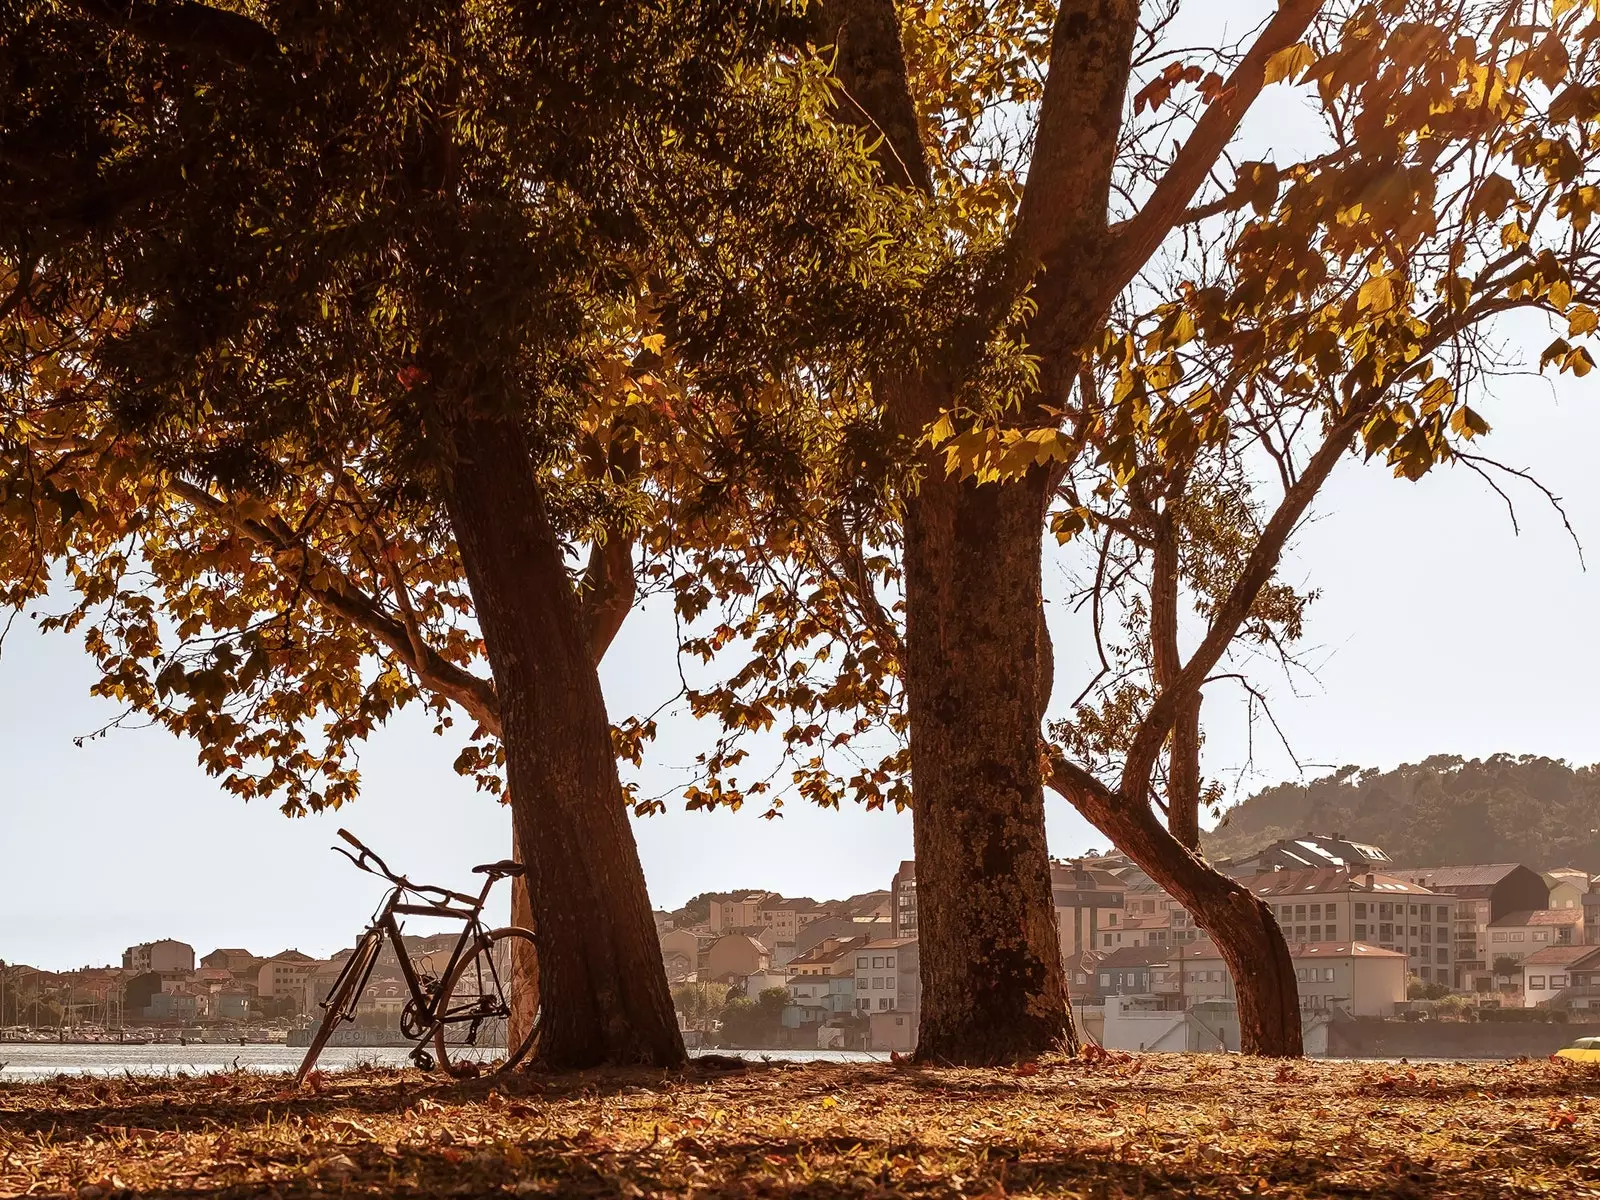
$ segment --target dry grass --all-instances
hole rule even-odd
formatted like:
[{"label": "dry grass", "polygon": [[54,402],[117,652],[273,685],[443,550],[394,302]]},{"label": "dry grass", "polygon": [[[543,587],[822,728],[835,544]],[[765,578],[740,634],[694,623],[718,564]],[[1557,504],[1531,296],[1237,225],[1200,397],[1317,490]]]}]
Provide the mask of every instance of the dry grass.
[{"label": "dry grass", "polygon": [[745,1071],[626,1072],[455,1083],[413,1072],[374,1070],[320,1077],[298,1094],[271,1077],[224,1074],[196,1078],[91,1080],[0,1086],[0,1195],[284,1197],[321,1193],[346,1195],[816,1197],[1185,1196],[1600,1197],[1600,1068],[1557,1061],[1467,1065],[1287,1064],[1203,1056],[1118,1056],[1048,1062],[1015,1070],[918,1070],[888,1065],[755,1065]]}]

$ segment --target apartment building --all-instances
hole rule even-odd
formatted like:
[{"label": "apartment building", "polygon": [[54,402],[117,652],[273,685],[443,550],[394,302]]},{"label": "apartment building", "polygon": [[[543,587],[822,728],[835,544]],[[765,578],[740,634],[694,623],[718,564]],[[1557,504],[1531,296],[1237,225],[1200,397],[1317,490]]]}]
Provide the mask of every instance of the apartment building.
[{"label": "apartment building", "polygon": [[724,933],[760,925],[759,910],[761,903],[772,894],[764,892],[748,892],[734,895],[718,901],[711,901],[708,924],[713,933]]},{"label": "apartment building", "polygon": [[915,939],[895,938],[869,942],[853,951],[856,1005],[858,1012],[866,1013],[902,1009],[916,1010],[919,1006],[920,986]]},{"label": "apartment building", "polygon": [[306,1005],[308,981],[319,965],[312,957],[296,950],[287,950],[264,961],[258,969],[256,986],[259,997],[279,1000],[292,999],[302,1007]]},{"label": "apartment building", "polygon": [[1582,910],[1565,908],[1516,912],[1488,922],[1488,958],[1491,971],[1496,970],[1496,964],[1505,959],[1520,962],[1534,952],[1553,946],[1570,946],[1582,944]]},{"label": "apartment building", "polygon": [[1450,983],[1454,977],[1452,926],[1455,902],[1418,883],[1392,875],[1369,872],[1352,874],[1338,868],[1283,870],[1258,875],[1242,882],[1270,905],[1289,943],[1358,942],[1401,954],[1409,971],[1424,982]]},{"label": "apartment building", "polygon": [[904,860],[900,865],[891,882],[891,917],[893,924],[893,937],[898,938],[917,937],[917,898],[914,860]]},{"label": "apartment building", "polygon": [[1102,945],[1101,937],[1120,923],[1126,890],[1121,882],[1108,872],[1088,867],[1080,860],[1056,860],[1051,863],[1052,893],[1063,960],[1070,965],[1082,958],[1084,952],[1112,948],[1109,943]]},{"label": "apartment building", "polygon": [[154,972],[163,973],[192,972],[195,968],[195,952],[192,946],[174,939],[160,939],[127,948],[122,954],[122,968],[139,973]]},{"label": "apartment building", "polygon": [[1456,988],[1490,990],[1493,985],[1490,923],[1514,912],[1548,909],[1550,887],[1538,873],[1520,864],[1504,863],[1458,866],[1397,868],[1395,875],[1454,899],[1453,943],[1454,972],[1451,981]]}]

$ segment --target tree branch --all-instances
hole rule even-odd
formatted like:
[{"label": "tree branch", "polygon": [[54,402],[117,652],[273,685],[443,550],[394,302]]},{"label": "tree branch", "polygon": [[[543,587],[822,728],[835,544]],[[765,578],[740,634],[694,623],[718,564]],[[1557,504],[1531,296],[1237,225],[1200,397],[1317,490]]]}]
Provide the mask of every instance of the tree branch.
[{"label": "tree branch", "polygon": [[241,14],[185,0],[71,0],[72,6],[93,19],[147,41],[170,47],[211,52],[235,64],[245,66],[279,63],[283,57],[275,36],[265,26]]}]

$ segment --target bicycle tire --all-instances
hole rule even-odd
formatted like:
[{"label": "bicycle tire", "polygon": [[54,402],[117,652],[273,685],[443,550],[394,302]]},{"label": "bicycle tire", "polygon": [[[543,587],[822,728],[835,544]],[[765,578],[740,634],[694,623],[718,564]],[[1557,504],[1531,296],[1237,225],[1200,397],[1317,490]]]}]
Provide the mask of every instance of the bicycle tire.
[{"label": "bicycle tire", "polygon": [[[497,971],[496,982],[508,982],[513,958],[510,942],[514,939],[525,941],[530,950],[536,945],[533,933],[526,928],[511,926],[489,931],[470,953],[463,954],[448,978],[441,982],[438,1013],[448,1013],[456,990],[485,950],[495,955],[497,945],[505,945],[506,980],[501,981]],[[537,1039],[541,1021],[536,1013],[527,1033],[518,1046],[506,1046],[506,1057],[489,1072],[496,1074],[512,1069],[528,1054]],[[436,1025],[433,1036],[439,1068],[449,1071],[464,1064],[459,1057],[453,1060],[447,1036],[451,1023],[441,1020]],[[509,1000],[501,989],[500,1000],[509,1007]]]},{"label": "bicycle tire", "polygon": [[352,990],[361,986],[370,967],[379,952],[382,935],[380,931],[374,929],[367,932],[357,946],[335,990],[323,1004],[324,1016],[294,1079],[294,1085],[299,1086],[312,1069],[336,1026],[340,1023],[339,1014],[348,1000]]}]

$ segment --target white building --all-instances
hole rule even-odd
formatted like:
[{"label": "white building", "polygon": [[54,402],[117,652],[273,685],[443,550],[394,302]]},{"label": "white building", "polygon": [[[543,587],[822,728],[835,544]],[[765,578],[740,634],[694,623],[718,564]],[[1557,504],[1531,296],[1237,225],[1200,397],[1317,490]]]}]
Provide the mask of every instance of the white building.
[{"label": "white building", "polygon": [[130,947],[123,952],[122,966],[138,973],[152,972],[165,973],[194,972],[196,962],[194,947],[173,939],[161,939],[156,941]]}]

